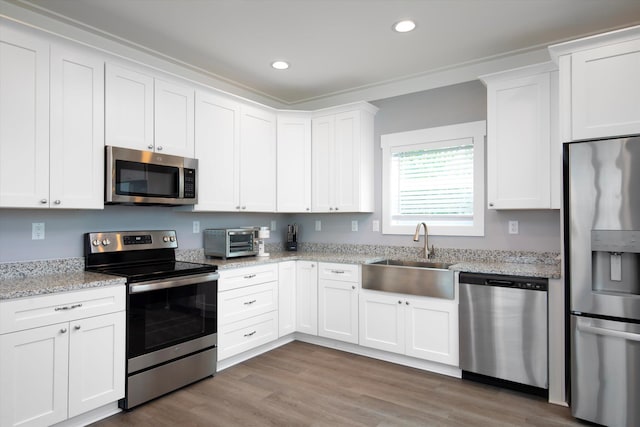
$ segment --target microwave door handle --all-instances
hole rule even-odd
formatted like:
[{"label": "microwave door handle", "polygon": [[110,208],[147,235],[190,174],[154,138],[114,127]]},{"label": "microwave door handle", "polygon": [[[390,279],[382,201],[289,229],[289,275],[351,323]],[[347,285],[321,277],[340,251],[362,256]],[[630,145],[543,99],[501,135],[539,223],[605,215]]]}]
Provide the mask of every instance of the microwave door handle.
[{"label": "microwave door handle", "polygon": [[178,287],[207,282],[219,280],[219,274],[217,273],[210,273],[194,275],[183,277],[148,282],[129,284],[129,294],[134,294],[154,291],[162,289]]},{"label": "microwave door handle", "polygon": [[609,336],[622,339],[640,342],[640,334],[635,334],[635,333],[613,330],[584,324],[579,322],[577,325],[577,329],[582,332],[590,333],[598,335]]}]

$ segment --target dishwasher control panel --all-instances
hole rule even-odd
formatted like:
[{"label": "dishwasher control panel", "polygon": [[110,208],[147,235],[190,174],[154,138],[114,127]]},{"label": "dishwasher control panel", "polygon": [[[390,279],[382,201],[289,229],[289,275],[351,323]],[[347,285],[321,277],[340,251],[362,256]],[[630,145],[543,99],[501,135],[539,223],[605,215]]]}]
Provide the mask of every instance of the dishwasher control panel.
[{"label": "dishwasher control panel", "polygon": [[478,273],[460,273],[459,279],[459,283],[464,283],[476,285],[480,285],[502,287],[529,290],[548,291],[548,279],[544,278],[536,278],[521,276],[488,274]]}]

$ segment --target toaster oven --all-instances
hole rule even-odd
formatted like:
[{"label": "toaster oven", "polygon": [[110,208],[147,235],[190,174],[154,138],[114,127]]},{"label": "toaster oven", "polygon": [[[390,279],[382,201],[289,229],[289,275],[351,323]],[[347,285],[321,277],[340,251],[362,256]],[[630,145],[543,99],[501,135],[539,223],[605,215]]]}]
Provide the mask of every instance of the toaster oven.
[{"label": "toaster oven", "polygon": [[204,237],[204,254],[208,257],[216,257],[224,259],[243,256],[254,256],[258,254],[258,227],[248,227],[246,228],[234,228],[206,229],[203,231]]}]

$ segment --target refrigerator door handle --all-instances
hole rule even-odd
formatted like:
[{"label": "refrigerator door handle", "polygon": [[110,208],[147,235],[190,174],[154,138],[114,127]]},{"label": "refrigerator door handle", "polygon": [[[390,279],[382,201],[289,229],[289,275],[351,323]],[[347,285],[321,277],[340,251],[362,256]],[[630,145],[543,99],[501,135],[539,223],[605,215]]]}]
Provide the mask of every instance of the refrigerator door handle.
[{"label": "refrigerator door handle", "polygon": [[582,332],[585,332],[600,335],[608,336],[625,339],[626,340],[636,341],[640,342],[640,334],[635,334],[635,333],[613,330],[584,324],[583,322],[577,322],[577,329]]}]

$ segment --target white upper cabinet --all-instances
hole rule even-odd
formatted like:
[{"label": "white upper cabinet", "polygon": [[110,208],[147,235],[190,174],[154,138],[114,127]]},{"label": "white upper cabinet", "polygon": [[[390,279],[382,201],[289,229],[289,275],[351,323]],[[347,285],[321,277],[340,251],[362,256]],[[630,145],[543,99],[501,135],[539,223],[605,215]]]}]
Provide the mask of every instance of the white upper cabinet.
[{"label": "white upper cabinet", "polygon": [[240,203],[239,183],[240,165],[239,157],[240,103],[209,91],[198,91],[196,95],[195,148],[195,157],[199,159],[198,178],[198,204],[194,206],[194,210],[201,211],[234,211],[239,209]]},{"label": "white upper cabinet", "polygon": [[194,157],[194,88],[160,79],[155,79],[154,90],[155,122],[155,151],[187,157]]},{"label": "white upper cabinet", "polygon": [[106,68],[105,101],[106,105],[105,122],[105,144],[146,151],[154,151],[174,155],[189,157],[194,157],[194,89],[186,85],[155,76],[150,72],[124,67],[107,62]]},{"label": "white upper cabinet", "polygon": [[198,193],[198,203],[193,210],[206,211],[274,212],[276,208],[276,115],[271,111],[240,103],[230,98],[211,91],[198,91],[196,96],[195,145],[195,157],[199,159]]},{"label": "white upper cabinet", "polygon": [[241,108],[240,133],[240,210],[252,212],[276,212],[276,115],[274,111],[243,104]]},{"label": "white upper cabinet", "polygon": [[640,134],[640,26],[637,26],[556,45],[549,47],[552,56],[559,66],[560,72],[560,111],[562,123],[562,139],[566,141]]},{"label": "white upper cabinet", "polygon": [[277,212],[283,212],[298,213],[311,211],[311,113],[305,112],[278,112],[277,121]]},{"label": "white upper cabinet", "polygon": [[557,121],[554,116],[557,111],[557,73],[552,62],[503,72],[480,77],[487,86],[488,119],[487,155],[488,209],[560,209],[560,200],[561,173],[560,168],[561,145],[558,139]]},{"label": "white upper cabinet", "polygon": [[377,108],[367,103],[355,103],[331,109],[320,110],[314,113],[312,121],[312,212],[370,212],[374,210],[373,183],[373,120]]},{"label": "white upper cabinet", "polygon": [[87,48],[59,40],[51,41],[44,36],[1,22],[0,29],[0,207],[103,209],[104,67],[102,59]]},{"label": "white upper cabinet", "polygon": [[46,40],[15,28],[4,22],[0,22],[0,207],[48,207],[49,191],[49,44]]}]

